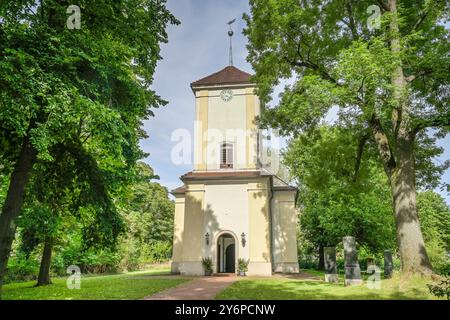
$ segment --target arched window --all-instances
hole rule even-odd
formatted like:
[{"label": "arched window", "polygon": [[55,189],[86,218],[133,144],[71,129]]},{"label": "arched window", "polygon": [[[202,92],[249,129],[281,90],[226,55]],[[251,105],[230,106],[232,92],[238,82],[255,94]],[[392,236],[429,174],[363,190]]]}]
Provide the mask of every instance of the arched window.
[{"label": "arched window", "polygon": [[233,168],[233,145],[230,143],[222,143],[221,146],[220,164],[220,168]]}]

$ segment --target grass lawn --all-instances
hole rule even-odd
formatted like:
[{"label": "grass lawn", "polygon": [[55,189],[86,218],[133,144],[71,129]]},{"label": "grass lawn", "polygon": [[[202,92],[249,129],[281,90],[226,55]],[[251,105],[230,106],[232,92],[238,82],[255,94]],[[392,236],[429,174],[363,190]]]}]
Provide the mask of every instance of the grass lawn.
[{"label": "grass lawn", "polygon": [[[67,288],[66,283],[67,278],[54,278],[52,285],[41,287],[33,287],[36,282],[24,282],[7,284],[3,286],[2,295],[2,299],[9,300],[80,300],[110,300],[121,299],[130,300],[139,299],[170,287],[172,287],[189,280],[168,275],[167,269],[157,269],[149,271],[127,273],[114,275],[92,276],[81,277],[81,288],[71,290]],[[167,277],[155,277],[159,275],[167,275]]]},{"label": "grass lawn", "polygon": [[[234,300],[261,300],[265,299],[272,300],[354,300],[381,299],[391,299],[395,300],[406,299],[435,299],[437,298],[430,294],[425,284],[431,282],[421,278],[412,278],[407,281],[395,276],[391,279],[381,280],[381,289],[370,289],[364,284],[360,286],[345,287],[343,284],[343,278],[340,274],[340,284],[334,284],[327,283],[322,280],[272,278],[260,279],[244,278],[236,282],[218,295],[215,299]],[[323,273],[316,272],[309,272],[311,275],[318,276],[323,280]]]}]

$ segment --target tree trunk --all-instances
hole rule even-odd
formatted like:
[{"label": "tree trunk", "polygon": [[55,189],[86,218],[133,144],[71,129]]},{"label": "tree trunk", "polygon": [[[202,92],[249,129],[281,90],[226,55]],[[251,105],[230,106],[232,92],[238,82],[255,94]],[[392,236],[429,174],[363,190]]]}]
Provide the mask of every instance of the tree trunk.
[{"label": "tree trunk", "polygon": [[406,140],[399,140],[396,148],[397,158],[396,167],[391,177],[391,187],[397,231],[397,237],[400,254],[403,273],[413,273],[425,275],[432,273],[431,265],[426,251],[419,220],[416,204],[415,172],[414,167],[415,162],[414,151],[414,140],[412,136]]},{"label": "tree trunk", "polygon": [[38,279],[36,286],[43,286],[51,284],[50,274],[51,260],[53,244],[53,238],[51,237],[46,237],[44,243],[44,248],[41,261],[39,274]]},{"label": "tree trunk", "polygon": [[385,169],[390,181],[393,200],[394,212],[397,230],[397,238],[401,260],[403,273],[428,274],[432,273],[431,266],[425,247],[416,206],[415,167],[415,133],[411,129],[408,91],[401,61],[401,45],[398,19],[397,14],[397,0],[389,0],[388,5],[391,16],[390,26],[391,38],[390,43],[392,52],[398,57],[399,61],[392,75],[393,94],[395,105],[392,114],[392,121],[394,138],[390,144],[387,135],[382,133],[380,123],[375,131],[379,136],[378,142],[380,153],[384,159]]},{"label": "tree trunk", "polygon": [[13,240],[15,235],[16,227],[15,221],[21,211],[24,200],[26,186],[29,180],[31,171],[36,158],[36,151],[30,143],[28,137],[25,137],[22,144],[20,153],[11,176],[6,199],[4,203],[0,217],[0,294],[3,281],[3,279],[6,269]]},{"label": "tree trunk", "polygon": [[318,270],[323,270],[325,269],[324,258],[324,247],[323,245],[319,245],[319,255]]}]

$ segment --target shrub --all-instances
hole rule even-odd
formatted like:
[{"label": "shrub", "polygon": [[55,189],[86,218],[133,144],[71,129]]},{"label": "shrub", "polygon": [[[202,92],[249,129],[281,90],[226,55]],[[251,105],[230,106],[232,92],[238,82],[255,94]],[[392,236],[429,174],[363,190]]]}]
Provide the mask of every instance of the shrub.
[{"label": "shrub", "polygon": [[61,276],[67,276],[67,269],[70,265],[74,265],[81,266],[81,241],[75,237],[69,237],[60,244],[54,247],[54,251],[52,257],[52,270],[56,275]]},{"label": "shrub", "polygon": [[450,275],[450,263],[444,243],[438,239],[434,238],[426,242],[426,249],[431,263],[433,267],[433,271],[441,275]]},{"label": "shrub", "polygon": [[36,279],[39,271],[40,261],[33,256],[26,258],[25,254],[19,252],[11,257],[8,262],[8,267],[5,275],[4,282],[6,283],[16,281],[28,281]]},{"label": "shrub", "polygon": [[238,261],[238,269],[240,272],[244,272],[244,273],[248,271],[248,268],[249,260],[244,260],[246,259],[239,258]]},{"label": "shrub", "polygon": [[429,291],[434,295],[438,297],[446,297],[448,301],[449,299],[450,301],[450,279],[447,275],[446,277],[436,284],[428,284]]},{"label": "shrub", "polygon": [[82,273],[97,273],[116,272],[120,261],[120,253],[107,250],[101,250],[97,251],[93,250],[88,250],[87,252],[83,253],[80,259],[81,269]]},{"label": "shrub", "polygon": [[317,260],[307,259],[301,259],[300,257],[299,263],[299,267],[302,269],[317,269],[318,263],[318,261]]},{"label": "shrub", "polygon": [[172,244],[167,241],[152,241],[148,243],[144,242],[140,242],[132,239],[128,239],[122,243],[120,250],[121,259],[120,266],[121,269],[129,271],[138,270],[142,268],[147,264],[159,263],[169,261],[172,254]]},{"label": "shrub", "polygon": [[212,272],[213,268],[213,263],[211,258],[209,257],[205,258],[202,258],[202,265],[204,269],[205,272]]},{"label": "shrub", "polygon": [[172,254],[172,245],[170,242],[164,241],[154,241],[149,244],[148,257],[150,258],[145,262],[154,263],[158,263],[167,261],[171,258]]}]

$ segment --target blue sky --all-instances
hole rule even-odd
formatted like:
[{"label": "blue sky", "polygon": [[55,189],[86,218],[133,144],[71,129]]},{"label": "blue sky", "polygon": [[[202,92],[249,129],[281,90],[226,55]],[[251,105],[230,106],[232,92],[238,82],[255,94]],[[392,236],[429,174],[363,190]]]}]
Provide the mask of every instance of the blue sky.
[{"label": "blue sky", "polygon": [[[245,23],[242,19],[242,13],[250,11],[246,0],[168,0],[167,7],[182,23],[178,26],[172,26],[168,27],[169,43],[162,46],[162,54],[163,60],[159,62],[156,72],[153,88],[161,97],[169,102],[165,107],[155,110],[155,117],[145,122],[144,127],[150,137],[141,141],[141,146],[145,152],[150,153],[149,157],[144,160],[153,167],[162,184],[171,189],[181,185],[179,177],[193,168],[189,165],[174,165],[171,160],[171,150],[175,143],[171,141],[171,135],[174,130],[183,128],[193,132],[195,104],[194,96],[189,85],[194,81],[219,70],[228,65],[228,27],[226,22],[237,17],[234,27],[235,33],[233,39],[234,65],[242,70],[253,73],[251,67],[246,61],[247,52],[246,47],[247,40],[242,33]],[[450,158],[450,136],[438,142],[445,150],[444,154],[436,161],[440,162]],[[448,170],[442,179],[450,182],[450,170]],[[450,204],[450,195],[442,193],[446,198],[448,204]]]}]

